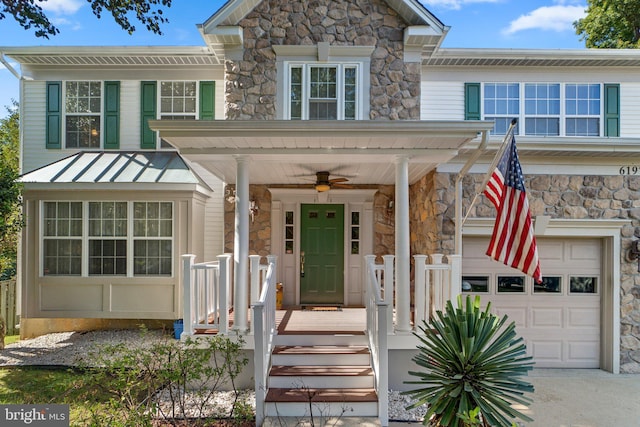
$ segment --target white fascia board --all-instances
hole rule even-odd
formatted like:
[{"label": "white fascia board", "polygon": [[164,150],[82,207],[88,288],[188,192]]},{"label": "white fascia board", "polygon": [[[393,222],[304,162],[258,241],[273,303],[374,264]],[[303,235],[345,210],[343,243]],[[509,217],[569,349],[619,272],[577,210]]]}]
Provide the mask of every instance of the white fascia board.
[{"label": "white fascia board", "polygon": [[454,58],[477,59],[491,58],[504,59],[572,59],[576,60],[629,59],[640,59],[640,51],[633,49],[522,49],[470,48],[443,48],[438,50],[434,57],[443,58]]},{"label": "white fascia board", "polygon": [[175,191],[184,192],[186,191],[200,194],[208,198],[213,195],[213,190],[199,184],[169,184],[147,183],[120,183],[116,182],[110,183],[46,183],[24,182],[23,187],[25,191],[143,191],[146,193],[158,193]]},{"label": "white fascia board", "polygon": [[205,46],[27,46],[17,47],[0,47],[0,51],[6,55],[12,57],[22,55],[70,56],[159,56],[174,55],[178,56],[189,55],[210,55],[209,49]]}]

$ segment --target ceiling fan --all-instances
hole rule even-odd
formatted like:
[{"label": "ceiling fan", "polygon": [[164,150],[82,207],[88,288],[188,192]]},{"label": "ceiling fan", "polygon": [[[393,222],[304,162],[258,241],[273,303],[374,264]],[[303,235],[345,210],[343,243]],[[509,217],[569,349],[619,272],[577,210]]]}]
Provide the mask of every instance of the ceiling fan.
[{"label": "ceiling fan", "polygon": [[324,192],[328,191],[332,188],[350,188],[350,186],[342,183],[350,181],[344,177],[330,179],[330,172],[326,171],[317,171],[316,174],[316,181],[313,187],[319,192]]}]

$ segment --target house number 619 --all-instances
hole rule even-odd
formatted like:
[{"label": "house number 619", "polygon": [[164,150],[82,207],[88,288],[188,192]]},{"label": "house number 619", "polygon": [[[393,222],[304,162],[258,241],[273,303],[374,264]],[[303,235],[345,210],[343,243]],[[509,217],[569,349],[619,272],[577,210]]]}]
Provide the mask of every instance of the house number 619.
[{"label": "house number 619", "polygon": [[622,175],[635,175],[639,173],[640,171],[640,167],[636,166],[621,166],[619,170],[619,174]]}]

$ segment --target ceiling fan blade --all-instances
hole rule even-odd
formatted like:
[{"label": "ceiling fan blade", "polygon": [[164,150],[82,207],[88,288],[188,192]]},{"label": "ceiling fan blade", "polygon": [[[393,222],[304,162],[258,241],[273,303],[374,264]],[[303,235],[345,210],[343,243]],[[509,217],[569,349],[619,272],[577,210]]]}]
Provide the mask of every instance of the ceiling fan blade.
[{"label": "ceiling fan blade", "polygon": [[342,177],[338,178],[330,179],[329,182],[331,183],[338,183],[350,181],[346,178]]}]

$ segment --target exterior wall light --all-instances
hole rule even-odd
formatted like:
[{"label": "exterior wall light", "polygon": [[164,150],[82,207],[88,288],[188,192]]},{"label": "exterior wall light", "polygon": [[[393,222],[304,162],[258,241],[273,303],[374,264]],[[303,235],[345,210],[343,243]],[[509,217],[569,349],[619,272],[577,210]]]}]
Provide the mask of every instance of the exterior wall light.
[{"label": "exterior wall light", "polygon": [[[632,241],[631,246],[627,253],[627,259],[630,261],[638,261],[638,272],[640,272],[640,240]],[[635,237],[640,237],[640,229],[636,228],[634,233]]]}]

